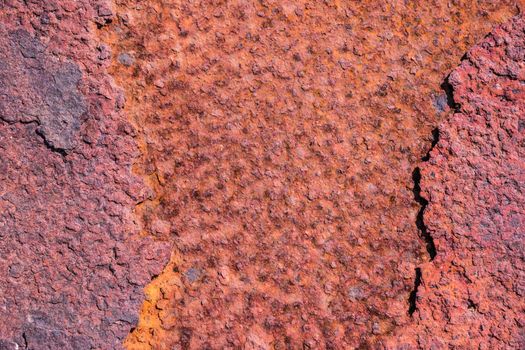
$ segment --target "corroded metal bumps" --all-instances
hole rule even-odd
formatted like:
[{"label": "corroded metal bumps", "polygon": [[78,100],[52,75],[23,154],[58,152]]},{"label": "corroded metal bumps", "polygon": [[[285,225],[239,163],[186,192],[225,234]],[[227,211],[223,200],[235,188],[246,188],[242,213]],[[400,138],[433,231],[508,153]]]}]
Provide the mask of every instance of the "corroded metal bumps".
[{"label": "corroded metal bumps", "polygon": [[[408,2],[206,1],[72,1],[0,0],[0,349],[117,349],[132,330],[125,345],[130,349],[213,348],[284,349],[411,348],[523,348],[523,145],[523,20],[518,18],[497,29],[472,50],[450,78],[458,108],[439,128],[440,137],[426,164],[418,165],[431,143],[431,131],[448,113],[447,95],[438,88],[443,78],[475,40],[516,11],[515,2],[428,2],[419,7]],[[414,187],[412,172],[419,165],[422,173]],[[143,287],[152,280],[141,312]],[[172,251],[172,261],[161,273]]]}]

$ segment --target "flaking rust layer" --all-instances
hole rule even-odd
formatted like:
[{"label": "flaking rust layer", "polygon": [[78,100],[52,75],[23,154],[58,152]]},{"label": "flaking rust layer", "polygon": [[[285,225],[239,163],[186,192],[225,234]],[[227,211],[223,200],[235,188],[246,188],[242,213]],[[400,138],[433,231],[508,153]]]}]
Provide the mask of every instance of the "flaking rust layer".
[{"label": "flaking rust layer", "polygon": [[98,25],[104,25],[111,15],[110,8],[103,3],[71,1],[27,1],[7,0],[0,3],[0,349],[51,349],[120,349],[124,339],[138,321],[138,311],[143,299],[143,288],[167,263],[170,251],[168,243],[156,242],[150,237],[141,237],[132,213],[135,204],[145,198],[147,192],[142,181],[131,173],[131,162],[140,154],[132,136],[136,133],[122,113],[123,96],[107,73],[101,51],[93,35]]},{"label": "flaking rust layer", "polygon": [[423,220],[435,242],[437,253],[435,261],[422,267],[422,280],[417,293],[417,310],[413,313],[417,324],[408,333],[423,349],[461,348],[470,349],[525,349],[525,97],[525,19],[521,16],[499,27],[468,52],[458,68],[453,71],[448,79],[452,89],[456,111],[439,126],[439,141],[431,152],[429,161],[422,165],[421,176],[422,195],[429,201]]},{"label": "flaking rust layer", "polygon": [[[422,192],[414,184],[413,171],[431,147],[433,130],[449,110],[450,98],[439,86],[467,49],[489,32],[493,24],[507,20],[518,11],[515,2],[426,2],[254,1],[117,1],[113,22],[99,33],[112,52],[112,76],[127,92],[126,113],[139,130],[143,157],[134,169],[146,179],[155,192],[136,209],[146,233],[174,241],[172,261],[146,290],[147,300],[142,309],[140,323],[125,344],[130,349],[259,349],[427,348],[419,340],[414,323],[423,311],[417,303],[427,291],[421,280],[427,281],[426,263],[436,253],[421,216]],[[406,329],[408,336],[395,335]]]}]

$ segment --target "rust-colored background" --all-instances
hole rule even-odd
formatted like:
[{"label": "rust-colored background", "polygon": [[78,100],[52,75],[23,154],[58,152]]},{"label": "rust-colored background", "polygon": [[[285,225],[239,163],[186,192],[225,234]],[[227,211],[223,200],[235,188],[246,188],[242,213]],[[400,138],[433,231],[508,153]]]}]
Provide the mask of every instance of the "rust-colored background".
[{"label": "rust-colored background", "polygon": [[[0,327],[0,347],[110,349],[209,349],[342,349],[365,348],[408,349],[517,349],[523,346],[523,194],[521,67],[525,48],[522,19],[516,18],[504,27],[492,28],[520,13],[516,1],[392,1],[133,1],[97,2],[0,0],[2,31],[0,132],[5,179],[0,194],[2,239],[0,265],[5,270],[0,317],[6,321],[15,309],[19,316]],[[474,48],[456,71],[446,80],[463,55],[493,29],[493,35]],[[489,115],[493,122],[475,119]],[[143,286],[146,298],[140,309]]]}]

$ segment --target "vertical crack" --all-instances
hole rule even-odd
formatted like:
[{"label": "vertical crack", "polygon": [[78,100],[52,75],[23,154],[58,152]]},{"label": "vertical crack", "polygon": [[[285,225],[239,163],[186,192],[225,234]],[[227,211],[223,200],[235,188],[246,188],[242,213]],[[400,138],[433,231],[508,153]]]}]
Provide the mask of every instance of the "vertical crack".
[{"label": "vertical crack", "polygon": [[[416,219],[416,226],[421,236],[425,242],[425,247],[429,255],[430,261],[433,261],[437,254],[437,252],[434,240],[427,227],[424,221],[424,214],[429,202],[428,200],[421,195],[421,171],[420,167],[416,167],[412,173],[414,200],[420,205],[420,209],[417,214]],[[422,272],[420,266],[415,269],[414,289],[409,294],[408,302],[409,304],[408,313],[411,317],[417,309],[417,297],[418,289],[422,281]],[[458,103],[454,100],[453,87],[449,81],[449,76],[447,76],[441,85],[441,87],[446,97],[446,102],[449,108],[453,111],[458,111],[460,107]],[[431,146],[426,155],[420,159],[424,162],[430,161],[430,154],[439,141],[440,134],[438,128],[432,129],[432,141]]]},{"label": "vertical crack", "polygon": [[446,96],[447,105],[448,105],[450,109],[454,111],[458,111],[459,108],[459,104],[455,101],[453,91],[453,87],[449,81],[450,75],[448,75],[444,80],[440,87],[444,92]]},{"label": "vertical crack", "polygon": [[421,188],[420,184],[421,178],[421,172],[419,167],[416,167],[412,173],[412,177],[414,184],[413,191],[415,199],[421,206],[416,218],[416,225],[421,236],[425,240],[426,249],[430,257],[430,262],[434,259],[437,253],[434,241],[432,236],[428,231],[427,227],[424,222],[424,213],[428,204],[428,200],[421,195]]},{"label": "vertical crack", "polygon": [[24,333],[26,332],[22,333],[22,337],[24,342],[24,349],[28,349],[28,344],[29,346],[26,333]]},{"label": "vertical crack", "polygon": [[417,308],[417,292],[422,280],[422,276],[421,269],[416,267],[415,272],[415,277],[414,288],[411,292],[409,296],[409,308],[408,312],[411,317],[416,310]]},{"label": "vertical crack", "polygon": [[[416,225],[421,237],[425,240],[425,245],[431,261],[434,259],[437,253],[434,241],[424,222],[424,213],[428,204],[428,200],[421,195],[421,171],[419,167],[416,167],[412,174],[412,179],[414,184],[413,188],[414,198],[416,202],[420,204],[420,209],[417,214],[416,219]],[[417,308],[417,292],[422,280],[422,275],[421,268],[415,268],[415,276],[414,287],[409,296],[408,300],[409,306],[408,313],[411,317]],[[422,159],[424,161],[428,161],[430,157],[430,153],[439,140],[439,131],[437,128],[432,131],[433,138],[432,145],[429,151]]]},{"label": "vertical crack", "polygon": [[439,141],[439,130],[438,128],[434,128],[432,131],[432,141],[431,146],[429,150],[425,156],[420,159],[425,162],[429,161],[430,157],[430,153]]}]

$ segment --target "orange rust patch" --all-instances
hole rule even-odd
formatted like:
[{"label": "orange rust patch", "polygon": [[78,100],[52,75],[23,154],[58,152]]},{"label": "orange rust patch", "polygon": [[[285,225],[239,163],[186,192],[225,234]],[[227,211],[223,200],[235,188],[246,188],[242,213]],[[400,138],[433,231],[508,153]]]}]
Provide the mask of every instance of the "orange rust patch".
[{"label": "orange rust patch", "polygon": [[[138,129],[142,156],[134,170],[146,178],[153,191],[150,199],[135,208],[146,233],[175,242],[173,261],[146,290],[147,299],[141,311],[141,322],[125,343],[127,349],[216,348],[297,348],[349,348],[375,344],[391,334],[393,329],[410,325],[407,300],[413,287],[414,267],[429,258],[415,224],[418,207],[413,198],[411,172],[429,148],[431,132],[448,109],[440,84],[468,47],[488,32],[493,24],[502,22],[518,11],[515,3],[440,2],[398,3],[373,2],[209,1],[118,1],[116,22],[100,34],[113,50],[112,74],[127,93],[126,111]],[[416,338],[403,340],[414,345]]]}]

